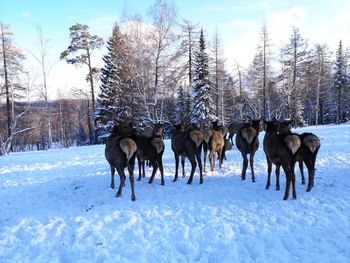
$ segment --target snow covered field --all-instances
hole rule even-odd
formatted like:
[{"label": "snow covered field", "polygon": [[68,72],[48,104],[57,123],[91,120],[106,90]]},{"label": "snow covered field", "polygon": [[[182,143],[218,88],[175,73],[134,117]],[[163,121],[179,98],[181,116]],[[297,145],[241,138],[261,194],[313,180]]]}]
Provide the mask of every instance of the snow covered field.
[{"label": "snow covered field", "polygon": [[[135,183],[136,201],[130,201],[130,185],[128,179],[121,198],[114,198],[116,191],[110,188],[110,169],[104,158],[104,145],[36,152],[16,153],[0,158],[0,262],[192,262],[350,262],[350,125],[298,129],[297,132],[311,131],[321,138],[321,147],[316,166],[315,188],[308,194],[297,169],[297,200],[282,201],[285,184],[284,173],[281,177],[281,191],[275,191],[275,176],[270,190],[265,190],[267,166],[261,144],[255,158],[256,183],[251,182],[250,172],[247,173],[247,180],[242,182],[240,177],[242,160],[236,148],[229,152],[223,169],[206,173],[203,185],[199,185],[198,169],[192,185],[186,185],[188,177],[173,183],[174,161],[168,140],[164,157],[166,181],[164,187],[160,186],[160,176],[158,172],[152,185],[147,183],[148,179]],[[187,177],[191,167],[187,163]],[[264,134],[260,136],[261,143]]]}]

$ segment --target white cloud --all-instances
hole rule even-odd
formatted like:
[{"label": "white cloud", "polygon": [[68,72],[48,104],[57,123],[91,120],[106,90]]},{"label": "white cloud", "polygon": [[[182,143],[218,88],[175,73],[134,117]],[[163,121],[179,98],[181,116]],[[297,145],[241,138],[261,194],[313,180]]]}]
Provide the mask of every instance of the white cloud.
[{"label": "white cloud", "polygon": [[22,16],[23,17],[28,18],[32,17],[32,15],[31,11],[27,10],[23,10],[21,14]]},{"label": "white cloud", "polygon": [[292,31],[291,31],[293,26],[297,28],[302,29],[305,25],[309,16],[306,11],[303,7],[297,6],[289,9],[275,12],[271,12],[267,14],[266,19],[266,23],[270,36],[271,40],[279,47],[288,42],[290,36]]},{"label": "white cloud", "polygon": [[86,24],[88,25],[92,33],[96,34],[99,36],[104,38],[105,39],[109,37],[111,35],[114,24],[117,22],[118,18],[118,16],[112,15],[102,15],[104,16],[97,17],[97,18],[87,22]]}]

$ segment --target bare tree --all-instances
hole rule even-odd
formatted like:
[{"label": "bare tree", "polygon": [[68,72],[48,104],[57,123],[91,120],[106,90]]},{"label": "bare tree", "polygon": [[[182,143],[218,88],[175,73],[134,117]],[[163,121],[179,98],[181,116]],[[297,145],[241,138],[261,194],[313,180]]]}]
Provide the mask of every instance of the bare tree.
[{"label": "bare tree", "polygon": [[[153,20],[153,25],[154,29],[151,33],[150,40],[152,43],[154,51],[152,56],[154,61],[154,69],[153,100],[153,111],[152,113],[155,119],[162,119],[163,111],[163,102],[165,91],[164,83],[160,88],[160,83],[165,81],[165,72],[170,59],[171,58],[170,49],[174,42],[178,36],[174,33],[173,28],[175,25],[177,13],[174,3],[166,0],[157,0],[151,8],[150,10],[150,14]],[[159,96],[161,99],[160,112],[159,116],[156,108],[158,103]]]},{"label": "bare tree", "polygon": [[224,89],[225,67],[225,61],[223,57],[223,50],[221,40],[217,28],[213,37],[211,52],[211,58],[213,81],[213,95],[216,99],[215,101],[217,105],[217,112],[216,114],[222,124],[225,125],[224,110]]},{"label": "bare tree", "polygon": [[48,101],[49,93],[48,78],[55,63],[51,61],[48,50],[48,40],[44,38],[41,25],[36,27],[37,31],[37,38],[38,36],[37,42],[38,54],[31,53],[34,58],[38,63],[40,65],[41,71],[42,82],[40,92],[43,98],[45,103],[47,123],[48,143],[48,148],[51,148],[52,142],[52,121],[51,110]]}]

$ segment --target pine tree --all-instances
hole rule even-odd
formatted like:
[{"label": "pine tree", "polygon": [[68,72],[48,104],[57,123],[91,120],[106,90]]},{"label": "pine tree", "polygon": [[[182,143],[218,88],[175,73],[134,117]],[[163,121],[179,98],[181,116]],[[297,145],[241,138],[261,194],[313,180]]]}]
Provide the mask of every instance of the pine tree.
[{"label": "pine tree", "polygon": [[123,78],[125,75],[124,67],[126,54],[124,36],[121,32],[118,25],[116,24],[113,29],[112,34],[107,43],[107,47],[108,53],[103,57],[104,65],[101,71],[101,78],[100,92],[98,95],[97,102],[97,108],[95,113],[95,117],[97,121],[98,133],[105,129],[109,130],[115,121],[123,117],[122,114],[127,110],[125,98],[128,95],[123,93],[123,87],[124,83]]},{"label": "pine tree", "polygon": [[346,64],[344,52],[342,44],[342,41],[340,40],[337,52],[336,51],[335,71],[334,76],[334,80],[333,84],[336,97],[336,106],[337,110],[336,117],[336,123],[340,123],[342,118],[342,114],[344,114],[343,109],[343,103],[345,95],[345,91],[347,84],[348,78],[346,72]]},{"label": "pine tree", "polygon": [[209,77],[208,55],[206,52],[206,48],[203,30],[201,30],[199,42],[199,48],[197,52],[195,52],[195,62],[194,66],[195,68],[195,73],[193,85],[193,114],[192,121],[200,123],[202,127],[208,125],[210,121],[216,120],[215,112],[216,114],[216,106],[213,100],[212,95],[212,86],[210,82]]},{"label": "pine tree", "polygon": [[[96,35],[91,35],[89,32],[89,27],[86,25],[77,23],[69,28],[70,32],[71,43],[66,50],[61,53],[60,58],[65,60],[69,64],[73,64],[77,65],[84,64],[88,66],[89,71],[87,76],[87,80],[90,84],[91,92],[92,112],[96,111],[95,110],[95,97],[94,76],[99,69],[92,67],[92,55],[94,50],[101,48],[104,43],[102,38],[101,38]],[[95,138],[95,143],[97,143],[97,137],[90,133],[91,129],[91,125],[89,121],[89,131],[90,143],[92,143],[94,136]],[[90,120],[90,116],[88,116],[88,121]]]}]

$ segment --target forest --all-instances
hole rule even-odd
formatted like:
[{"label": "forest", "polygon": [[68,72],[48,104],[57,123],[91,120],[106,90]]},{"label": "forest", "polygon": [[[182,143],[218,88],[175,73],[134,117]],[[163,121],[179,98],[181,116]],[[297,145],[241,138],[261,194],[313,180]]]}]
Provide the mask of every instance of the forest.
[{"label": "forest", "polygon": [[[332,50],[324,43],[312,44],[296,27],[290,28],[290,41],[280,48],[279,52],[272,52],[268,27],[262,23],[254,57],[249,66],[245,67],[236,62],[234,68],[228,68],[219,29],[212,35],[208,35],[205,28],[179,16],[174,2],[158,0],[150,7],[149,14],[152,24],[145,23],[141,16],[125,14],[123,18],[116,22],[108,39],[104,40],[100,36],[91,34],[87,24],[76,23],[69,28],[69,41],[65,50],[53,55],[71,64],[83,67],[86,71],[86,78],[89,88],[79,87],[71,91],[71,97],[50,100],[48,76],[55,73],[53,65],[48,58],[50,53],[41,27],[37,27],[37,51],[33,51],[33,56],[40,69],[35,79],[24,66],[25,57],[20,45],[14,44],[16,34],[4,20],[0,25],[0,156],[13,152],[95,144],[103,142],[104,137],[117,121],[130,121],[139,129],[158,122],[164,123],[169,127],[174,124],[184,122],[195,122],[205,126],[215,120],[227,127],[232,120],[243,122],[248,118],[264,118],[293,119],[296,126],[335,124],[346,122],[350,116],[350,85],[348,69],[350,61],[350,49],[343,45],[341,38],[336,50]],[[107,51],[103,56],[103,65],[100,69],[94,65],[96,51],[105,46]]]}]

